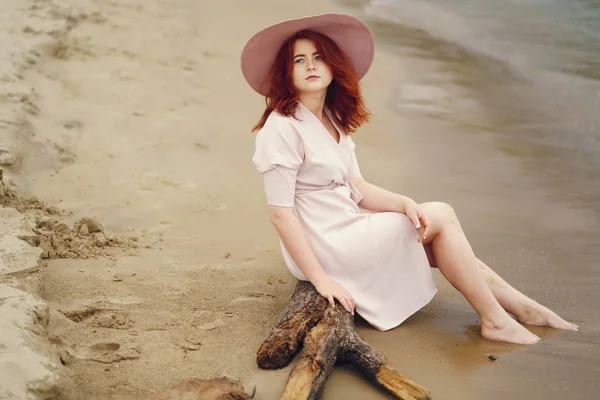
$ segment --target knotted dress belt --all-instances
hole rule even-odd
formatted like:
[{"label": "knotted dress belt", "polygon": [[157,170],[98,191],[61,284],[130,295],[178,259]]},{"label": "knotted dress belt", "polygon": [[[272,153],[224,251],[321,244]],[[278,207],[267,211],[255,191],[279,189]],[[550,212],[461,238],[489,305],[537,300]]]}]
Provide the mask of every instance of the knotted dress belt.
[{"label": "knotted dress belt", "polygon": [[350,178],[345,178],[342,184],[334,181],[324,186],[319,187],[303,188],[296,188],[296,194],[303,194],[308,193],[319,190],[324,190],[331,189],[342,186],[346,186],[349,190],[351,199],[358,205],[363,198],[362,194],[358,190]]}]

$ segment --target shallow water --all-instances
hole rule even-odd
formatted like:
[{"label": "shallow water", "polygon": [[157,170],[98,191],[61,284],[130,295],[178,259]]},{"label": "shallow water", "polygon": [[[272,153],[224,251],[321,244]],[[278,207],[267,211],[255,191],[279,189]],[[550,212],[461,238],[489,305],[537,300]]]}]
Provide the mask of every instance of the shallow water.
[{"label": "shallow water", "polygon": [[559,189],[554,195],[578,202],[581,206],[600,211],[600,180],[596,178],[600,170],[600,79],[600,3],[592,1],[559,2],[535,1],[508,2],[463,0],[452,2],[432,1],[350,1],[369,22],[377,37],[404,58],[415,58],[428,61],[430,70],[409,84],[403,83],[394,88],[392,104],[398,111],[412,116],[419,113],[453,126],[458,132],[492,134],[497,148],[519,159],[542,180],[550,180],[550,187]]},{"label": "shallow water", "polygon": [[[432,374],[428,384],[436,395],[449,399],[482,396],[493,399],[518,398],[598,398],[600,335],[598,312],[600,217],[600,101],[600,10],[598,2],[486,1],[343,1],[359,16],[365,19],[375,33],[379,49],[394,54],[400,69],[398,76],[388,75],[391,89],[386,99],[387,108],[412,129],[390,130],[382,134],[392,146],[373,145],[362,153],[388,154],[388,167],[406,171],[399,182],[396,176],[381,176],[379,167],[367,168],[372,180],[423,201],[440,199],[454,205],[477,255],[521,291],[582,326],[578,334],[531,328],[545,340],[539,345],[524,349],[508,346],[495,364],[484,361],[486,351],[501,352],[503,347],[475,340],[476,321],[469,322],[471,309],[439,275],[442,291],[435,301],[416,315],[411,322],[435,338],[419,348],[403,330],[411,330],[410,324],[387,334],[399,361],[412,354],[409,369],[418,375],[423,368]],[[356,138],[358,152],[371,139]],[[415,351],[423,360],[414,360]]]}]

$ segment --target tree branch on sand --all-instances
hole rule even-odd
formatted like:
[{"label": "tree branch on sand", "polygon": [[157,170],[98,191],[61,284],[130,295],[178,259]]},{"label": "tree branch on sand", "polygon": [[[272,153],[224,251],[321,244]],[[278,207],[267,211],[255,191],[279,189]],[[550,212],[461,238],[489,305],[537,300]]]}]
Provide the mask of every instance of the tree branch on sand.
[{"label": "tree branch on sand", "polygon": [[327,377],[331,374],[336,364],[346,364],[356,369],[372,382],[388,391],[397,398],[404,400],[421,400],[432,399],[429,390],[415,382],[389,365],[384,356],[370,347],[356,332],[352,315],[343,309],[341,305],[330,307],[328,301],[319,294],[310,282],[300,281],[297,285],[287,308],[258,351],[257,358],[258,366],[263,369],[278,369],[287,366],[302,347],[300,358],[290,373],[281,400],[319,399],[323,391]]}]

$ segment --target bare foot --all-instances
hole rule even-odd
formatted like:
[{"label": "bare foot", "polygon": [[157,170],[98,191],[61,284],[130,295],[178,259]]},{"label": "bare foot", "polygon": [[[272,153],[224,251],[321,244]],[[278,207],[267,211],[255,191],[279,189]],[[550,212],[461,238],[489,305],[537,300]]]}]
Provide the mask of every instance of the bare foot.
[{"label": "bare foot", "polygon": [[513,313],[520,322],[531,325],[542,326],[547,326],[559,329],[578,331],[578,326],[565,320],[549,309],[533,301],[531,301],[515,310]]},{"label": "bare foot", "polygon": [[507,315],[505,319],[503,318],[501,322],[483,322],[481,330],[482,336],[490,340],[502,341],[511,343],[522,344],[535,344],[541,340],[539,337],[531,332]]}]

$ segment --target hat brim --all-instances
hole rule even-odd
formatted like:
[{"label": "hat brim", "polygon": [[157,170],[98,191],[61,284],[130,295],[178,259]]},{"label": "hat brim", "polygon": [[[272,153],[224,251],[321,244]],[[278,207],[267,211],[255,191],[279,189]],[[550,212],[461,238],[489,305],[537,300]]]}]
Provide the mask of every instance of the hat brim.
[{"label": "hat brim", "polygon": [[268,74],[276,58],[278,52],[283,43],[290,37],[299,31],[306,29],[320,33],[327,36],[333,40],[347,56],[354,67],[358,79],[364,77],[370,68],[374,60],[375,46],[373,34],[370,28],[361,20],[351,15],[331,13],[317,15],[289,20],[267,27],[256,34],[246,43],[241,56],[241,67],[244,78],[255,91],[262,95],[267,95],[270,88],[270,82],[268,82]]}]

